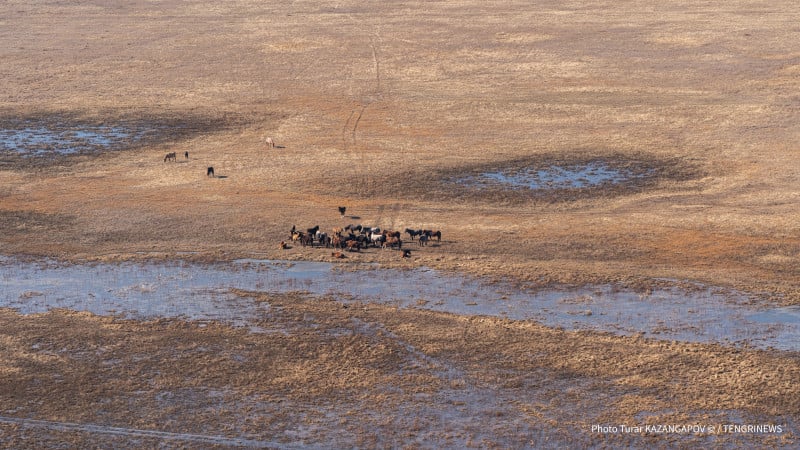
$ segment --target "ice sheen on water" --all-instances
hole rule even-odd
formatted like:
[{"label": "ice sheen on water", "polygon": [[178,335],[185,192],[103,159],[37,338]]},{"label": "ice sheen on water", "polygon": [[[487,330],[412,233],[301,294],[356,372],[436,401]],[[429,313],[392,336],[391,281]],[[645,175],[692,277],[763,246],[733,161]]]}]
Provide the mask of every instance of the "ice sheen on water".
[{"label": "ice sheen on water", "polygon": [[461,178],[457,180],[458,183],[475,187],[502,186],[508,186],[515,189],[524,188],[533,190],[589,188],[610,184],[622,183],[633,179],[647,177],[651,172],[637,173],[630,170],[610,167],[604,163],[595,161],[584,165],[566,166],[568,167],[553,166],[543,169],[525,168],[488,172],[484,172],[478,175]]},{"label": "ice sheen on water", "polygon": [[256,260],[240,260],[229,263],[199,264],[182,262],[116,263],[65,265],[50,261],[24,262],[0,256],[0,307],[13,308],[24,314],[43,312],[55,308],[89,311],[99,315],[115,314],[134,319],[165,317],[223,321],[242,326],[269,313],[269,305],[230,293],[232,289],[274,293],[305,292],[312,295],[329,295],[342,302],[356,301],[389,304],[407,308],[421,308],[464,315],[487,315],[519,320],[533,320],[549,326],[573,329],[606,331],[626,335],[641,333],[650,337],[697,342],[747,343],[757,347],[800,351],[800,307],[754,308],[745,294],[700,286],[689,291],[677,288],[664,288],[642,293],[609,285],[602,285],[571,289],[530,290],[517,288],[508,283],[440,272],[427,268],[404,270],[374,268],[351,271],[337,270],[343,266],[330,263]]},{"label": "ice sheen on water", "polygon": [[120,126],[104,126],[85,126],[77,130],[70,127],[54,128],[43,126],[30,126],[18,129],[0,129],[0,149],[24,155],[31,155],[38,156],[49,154],[69,155],[84,151],[94,151],[117,146],[129,140],[139,140],[143,134]]}]

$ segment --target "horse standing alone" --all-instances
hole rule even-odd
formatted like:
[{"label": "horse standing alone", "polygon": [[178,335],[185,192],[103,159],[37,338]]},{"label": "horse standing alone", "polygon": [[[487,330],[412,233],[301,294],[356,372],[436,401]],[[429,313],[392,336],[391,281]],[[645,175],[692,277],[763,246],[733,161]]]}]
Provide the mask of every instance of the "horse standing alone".
[{"label": "horse standing alone", "polygon": [[266,144],[268,148],[274,148],[275,146],[275,144],[273,138],[269,137],[267,137],[265,141]]},{"label": "horse standing alone", "polygon": [[211,177],[215,177],[214,170],[214,168],[212,167],[208,167],[207,170],[207,176]]}]

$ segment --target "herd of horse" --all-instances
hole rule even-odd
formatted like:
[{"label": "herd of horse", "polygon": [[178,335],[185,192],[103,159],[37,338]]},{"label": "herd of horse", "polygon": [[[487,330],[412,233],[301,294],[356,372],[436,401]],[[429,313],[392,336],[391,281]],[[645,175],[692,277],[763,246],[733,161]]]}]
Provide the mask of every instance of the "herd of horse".
[{"label": "herd of horse", "polygon": [[[322,231],[318,225],[303,231],[297,230],[294,225],[290,232],[290,240],[303,246],[331,248],[358,252],[371,247],[378,248],[395,248],[403,251],[403,257],[408,257],[410,253],[409,249],[404,250],[402,236],[404,232],[412,241],[416,241],[419,246],[427,246],[430,241],[434,239],[441,243],[442,234],[440,230],[415,229],[407,228],[402,232],[395,230],[383,230],[378,227],[370,227],[359,225],[348,225],[342,228],[335,228],[329,233]],[[289,248],[289,244],[285,241],[281,241],[280,248],[285,249]]]},{"label": "herd of horse", "polygon": [[[383,230],[378,227],[368,227],[360,225],[348,225],[342,228],[334,228],[331,233],[322,232],[319,226],[308,228],[305,232],[299,231],[293,226],[290,233],[290,242],[296,242],[303,246],[314,246],[359,252],[370,247],[381,248],[395,248],[402,251],[403,258],[410,257],[410,249],[403,249],[402,232],[395,230]],[[407,228],[403,231],[410,238],[412,242],[416,241],[419,246],[426,246],[433,238],[440,242],[442,234],[440,230],[415,229]],[[177,152],[170,152],[165,155],[164,162],[177,162]],[[268,148],[275,148],[275,143],[271,137],[267,137],[265,143]],[[209,166],[206,173],[208,177],[215,177],[214,168]],[[280,241],[280,249],[286,249],[291,248],[286,241]],[[341,206],[337,209],[343,218],[345,214],[346,207]],[[187,150],[184,154],[185,159],[189,160],[189,154]],[[341,252],[335,252],[334,255],[338,254],[341,258]]]},{"label": "herd of horse", "polygon": [[[177,162],[177,156],[176,152],[171,152],[166,154],[164,158],[164,162],[172,161],[173,162]],[[215,177],[214,170],[210,165],[207,169],[207,177]],[[184,154],[184,159],[189,159],[189,153],[187,150]]]},{"label": "herd of horse", "polygon": [[[173,162],[177,162],[177,156],[176,152],[171,152],[166,154],[164,158],[164,162],[172,161]],[[267,136],[265,143],[268,148],[275,148],[275,144],[273,138]],[[207,169],[206,175],[209,177],[215,177],[214,168],[210,165]],[[184,154],[184,159],[189,160],[189,153],[187,150]],[[344,212],[341,213],[344,215]]]}]

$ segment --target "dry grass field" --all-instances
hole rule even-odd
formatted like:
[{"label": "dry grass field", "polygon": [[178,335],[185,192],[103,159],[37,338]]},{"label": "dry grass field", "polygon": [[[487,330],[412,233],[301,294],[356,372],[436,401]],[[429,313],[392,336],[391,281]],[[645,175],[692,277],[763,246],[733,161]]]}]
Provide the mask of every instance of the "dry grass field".
[{"label": "dry grass field", "polygon": [[[56,257],[64,261],[172,258],[189,251],[199,260],[214,261],[244,257],[331,260],[330,251],[306,248],[278,249],[293,225],[329,230],[352,223],[402,230],[407,227],[442,230],[440,245],[416,248],[406,261],[396,251],[376,249],[347,255],[343,263],[377,262],[387,266],[419,266],[540,283],[616,283],[645,287],[657,280],[691,281],[763,294],[769,304],[800,305],[800,12],[792,1],[499,1],[419,1],[135,0],[130,2],[11,0],[0,5],[0,128],[126,126],[150,130],[146,137],[118,143],[111,151],[32,157],[0,153],[0,254]],[[527,323],[370,306],[343,309],[334,302],[273,298],[263,300],[280,307],[285,336],[252,334],[224,325],[171,321],[142,323],[61,311],[35,316],[0,313],[0,417],[88,424],[186,434],[188,446],[256,445],[233,438],[247,436],[270,445],[400,446],[650,446],[797,445],[795,435],[612,436],[589,432],[591,424],[697,423],[733,419],[795,425],[800,417],[800,365],[797,354],[561,331]],[[452,180],[501,168],[579,165],[595,161],[648,176],[601,187],[534,191],[471,187]],[[453,432],[430,420],[388,419],[394,409],[434,403],[437,391],[474,388],[511,403],[487,420],[494,428],[477,432],[478,421]],[[0,420],[0,445],[156,446],[165,436],[26,425]],[[209,391],[225,397],[225,412],[204,406]],[[188,435],[230,436],[231,441],[193,441]],[[164,406],[165,391],[187,395]],[[309,436],[287,434],[304,422]],[[168,152],[177,152],[178,162],[163,162]],[[384,411],[382,423],[367,412]]]}]

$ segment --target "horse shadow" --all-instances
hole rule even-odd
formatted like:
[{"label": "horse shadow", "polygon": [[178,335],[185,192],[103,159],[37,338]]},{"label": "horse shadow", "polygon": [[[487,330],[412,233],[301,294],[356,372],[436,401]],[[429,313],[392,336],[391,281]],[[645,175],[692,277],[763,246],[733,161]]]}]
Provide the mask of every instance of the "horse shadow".
[{"label": "horse shadow", "polygon": [[349,216],[348,215],[349,219],[354,220],[360,220],[361,218],[360,216],[352,215],[353,216]]}]

